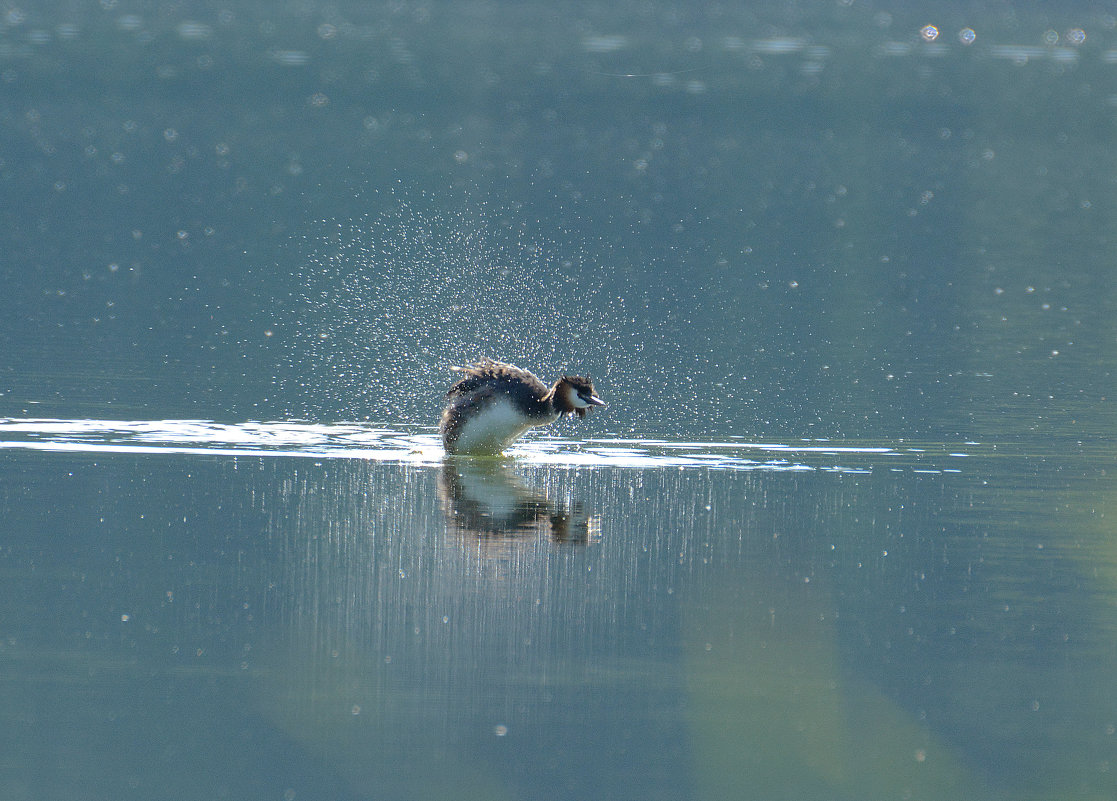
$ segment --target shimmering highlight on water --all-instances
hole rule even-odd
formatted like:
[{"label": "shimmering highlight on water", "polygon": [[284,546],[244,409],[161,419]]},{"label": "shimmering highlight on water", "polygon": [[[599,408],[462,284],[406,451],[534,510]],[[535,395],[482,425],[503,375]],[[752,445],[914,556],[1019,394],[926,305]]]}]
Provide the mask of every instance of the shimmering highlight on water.
[{"label": "shimmering highlight on water", "polygon": [[[128,421],[124,420],[0,418],[0,448],[64,452],[154,454],[195,454],[237,456],[292,456],[319,459],[359,459],[382,462],[437,463],[446,456],[432,427],[389,428],[360,423],[260,422],[229,424],[203,420]],[[955,461],[972,453],[958,450],[958,443],[921,447],[868,443],[833,442],[814,439],[791,443],[737,441],[701,441],[611,437],[580,439],[543,436],[520,441],[505,456],[530,464],[576,467],[683,468],[699,467],[735,470],[869,472],[877,468],[938,472],[960,472]]]}]

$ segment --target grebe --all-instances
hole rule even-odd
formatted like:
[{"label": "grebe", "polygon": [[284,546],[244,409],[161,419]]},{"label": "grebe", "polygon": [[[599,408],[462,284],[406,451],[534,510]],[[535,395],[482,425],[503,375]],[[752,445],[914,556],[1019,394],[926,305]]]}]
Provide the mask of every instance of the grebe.
[{"label": "grebe", "polygon": [[482,358],[470,365],[451,369],[465,374],[447,392],[448,403],[441,417],[440,430],[446,451],[451,454],[493,455],[499,453],[530,428],[548,425],[569,412],[584,418],[591,407],[606,405],[596,394],[590,377],[563,376],[549,388],[528,370],[487,358]]}]

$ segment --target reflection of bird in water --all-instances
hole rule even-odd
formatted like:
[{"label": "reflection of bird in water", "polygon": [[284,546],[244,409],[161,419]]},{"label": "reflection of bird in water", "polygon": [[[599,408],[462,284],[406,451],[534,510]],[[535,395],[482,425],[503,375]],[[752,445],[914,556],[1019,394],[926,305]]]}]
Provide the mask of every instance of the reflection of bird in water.
[{"label": "reflection of bird in water", "polygon": [[484,545],[499,545],[543,535],[557,542],[587,544],[599,540],[599,519],[587,514],[578,502],[566,504],[552,501],[542,494],[529,488],[502,463],[493,461],[467,462],[447,459],[443,467],[438,486],[450,533],[475,537]]},{"label": "reflection of bird in water", "polygon": [[440,429],[446,452],[456,454],[491,455],[499,453],[530,428],[550,424],[566,414],[573,413],[584,419],[590,407],[606,405],[596,394],[590,377],[563,376],[549,388],[529,371],[505,363],[483,358],[469,366],[452,368],[465,375],[451,387],[447,394],[448,403],[442,415]]}]

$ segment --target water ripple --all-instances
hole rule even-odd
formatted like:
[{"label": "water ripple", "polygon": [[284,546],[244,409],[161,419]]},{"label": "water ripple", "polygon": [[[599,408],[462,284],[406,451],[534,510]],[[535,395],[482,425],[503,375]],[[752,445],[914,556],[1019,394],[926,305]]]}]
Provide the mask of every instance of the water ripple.
[{"label": "water ripple", "polygon": [[[161,454],[194,454],[216,456],[288,456],[321,459],[362,459],[374,461],[431,464],[440,462],[446,457],[432,426],[393,429],[361,423],[317,423],[301,421],[226,423],[203,420],[134,421],[77,419],[0,418],[0,448],[78,453]],[[567,467],[699,468],[729,470],[816,471],[865,474],[876,468],[916,472],[939,473],[960,472],[961,459],[974,454],[973,450],[962,451],[958,442],[924,446],[842,443],[814,439],[790,443],[766,443],[743,440],[703,441],[609,437],[584,440],[542,436],[521,441],[506,454],[523,463]]]}]

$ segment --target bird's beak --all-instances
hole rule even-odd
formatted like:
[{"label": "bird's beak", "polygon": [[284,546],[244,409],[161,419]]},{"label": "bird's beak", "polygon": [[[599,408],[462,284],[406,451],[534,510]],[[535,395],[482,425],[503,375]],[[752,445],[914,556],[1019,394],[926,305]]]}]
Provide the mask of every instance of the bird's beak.
[{"label": "bird's beak", "polygon": [[601,406],[603,407],[607,405],[606,403],[596,396],[592,395],[584,399],[592,406]]}]

